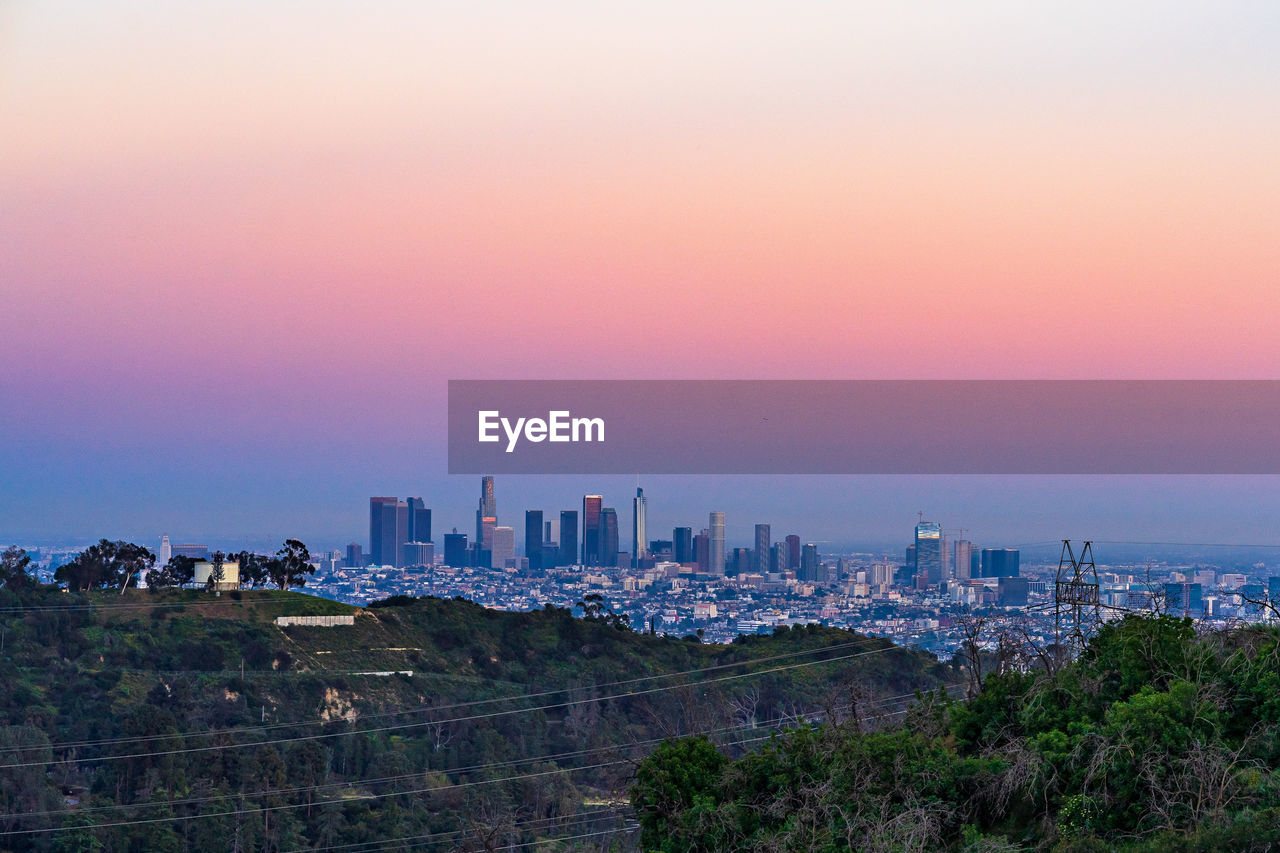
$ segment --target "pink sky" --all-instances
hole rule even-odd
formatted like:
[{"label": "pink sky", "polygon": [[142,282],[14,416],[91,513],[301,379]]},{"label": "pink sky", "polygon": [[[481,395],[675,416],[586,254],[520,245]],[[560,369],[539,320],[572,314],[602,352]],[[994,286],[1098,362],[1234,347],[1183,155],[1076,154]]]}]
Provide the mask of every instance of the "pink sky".
[{"label": "pink sky", "polygon": [[638,4],[627,6],[466,4],[120,4],[110,10],[16,1],[0,14],[0,311],[0,390],[25,417],[4,421],[21,446],[63,455],[178,442],[211,465],[240,445],[288,447],[302,434],[315,449],[349,446],[364,428],[414,422],[433,435],[448,377],[1202,377],[1275,378],[1280,346],[1274,322],[1280,303],[1280,74],[1274,5],[1121,4],[1104,11],[1065,4],[984,3],[944,11],[924,3],[854,14],[846,4]]}]

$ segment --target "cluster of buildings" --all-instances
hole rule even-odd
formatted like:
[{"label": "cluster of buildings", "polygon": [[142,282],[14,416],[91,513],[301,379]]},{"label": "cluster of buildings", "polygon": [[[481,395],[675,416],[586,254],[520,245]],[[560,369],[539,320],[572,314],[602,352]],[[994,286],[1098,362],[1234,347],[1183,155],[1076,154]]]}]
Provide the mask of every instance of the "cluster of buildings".
[{"label": "cluster of buildings", "polygon": [[[921,516],[910,541],[896,558],[882,553],[821,553],[818,545],[791,533],[774,541],[770,524],[755,524],[751,541],[733,547],[726,541],[724,512],[710,512],[705,528],[674,527],[669,538],[651,538],[646,494],[638,487],[631,506],[629,542],[621,545],[619,513],[598,494],[584,494],[580,508],[561,510],[553,519],[541,510],[525,510],[521,542],[514,526],[500,524],[494,478],[483,477],[473,531],[433,534],[431,511],[420,498],[371,497],[368,551],[359,542],[321,556],[307,590],[355,603],[392,595],[464,597],[495,609],[528,610],[551,604],[569,608],[589,593],[599,593],[613,612],[627,614],[635,628],[726,641],[744,632],[771,631],[780,625],[817,622],[885,636],[939,650],[954,649],[960,638],[957,615],[977,608],[1018,615],[1031,635],[1049,641],[1056,564],[1025,564],[1018,548],[984,547]],[[1268,588],[1242,575],[1172,567],[1158,583],[1121,571],[1103,572],[1098,593],[1109,614],[1150,606],[1204,618],[1225,618],[1262,612],[1248,600],[1263,600]]]},{"label": "cluster of buildings", "polygon": [[[676,526],[667,538],[651,538],[646,494],[638,487],[631,505],[629,543],[620,544],[619,513],[598,494],[583,495],[581,508],[561,510],[551,519],[541,510],[525,510],[519,550],[514,526],[500,525],[494,477],[483,477],[473,533],[433,531],[432,511],[421,497],[371,497],[369,503],[369,541],[318,554],[306,591],[358,604],[392,595],[464,597],[496,609],[529,610],[549,605],[571,607],[591,593],[600,594],[611,612],[625,614],[637,630],[696,635],[710,641],[729,641],[740,633],[769,632],[782,625],[816,623],[845,627],[942,652],[953,651],[962,639],[959,616],[977,609],[1018,618],[1028,638],[1051,642],[1058,563],[1026,562],[1018,548],[984,547],[920,515],[911,539],[899,553],[825,553],[793,533],[774,540],[770,524],[755,524],[748,543],[728,543],[723,511],[709,512],[706,527]],[[1122,566],[1095,568],[1097,606],[1108,619],[1132,610],[1153,610],[1214,621],[1275,619],[1280,580],[1259,563],[1246,571],[1167,563],[1142,573]],[[196,543],[172,543],[165,535],[158,550],[159,565],[180,554],[197,560],[197,582],[210,580],[209,547]],[[238,566],[224,562],[216,586],[235,586]],[[59,560],[46,557],[41,568],[49,572]]]},{"label": "cluster of buildings", "polygon": [[[420,498],[370,497],[370,550],[355,542],[348,544],[343,564],[348,568],[377,567],[402,568],[439,565],[455,568],[513,569],[540,573],[560,567],[652,569],[672,563],[708,577],[754,577],[761,582],[779,582],[790,572],[801,582],[827,584],[842,580],[841,565],[821,560],[816,543],[803,543],[795,533],[774,542],[770,524],[755,524],[751,546],[726,549],[724,512],[710,511],[707,526],[696,533],[692,527],[673,527],[669,540],[648,538],[647,499],[640,487],[632,500],[630,550],[620,549],[618,512],[598,494],[583,495],[581,509],[560,510],[558,524],[539,510],[524,511],[523,553],[517,553],[515,527],[499,525],[494,477],[484,476],[476,514],[474,538],[455,530],[442,536],[442,550],[438,555],[432,535],[431,512]],[[939,524],[921,519],[902,564],[874,566],[864,582],[879,589],[893,586],[936,587],[948,581],[1019,577],[1020,553],[1010,548],[980,548],[962,537],[949,545]]]}]

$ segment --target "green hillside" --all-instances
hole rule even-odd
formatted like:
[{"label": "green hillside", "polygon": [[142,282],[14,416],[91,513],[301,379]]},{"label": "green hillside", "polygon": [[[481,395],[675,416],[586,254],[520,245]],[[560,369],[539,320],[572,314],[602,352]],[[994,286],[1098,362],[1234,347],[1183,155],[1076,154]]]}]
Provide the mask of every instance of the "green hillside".
[{"label": "green hillside", "polygon": [[[774,730],[812,720],[860,719],[872,726],[895,718],[914,692],[957,682],[955,672],[928,655],[848,632],[818,627],[788,629],[722,646],[640,634],[618,627],[607,613],[584,619],[556,607],[530,613],[497,612],[460,600],[398,599],[361,609],[297,593],[253,590],[214,595],[204,591],[69,593],[43,588],[0,599],[0,850],[301,850],[414,839],[414,850],[488,849],[545,838],[578,837],[598,849],[601,838],[627,844],[625,793],[636,763],[665,739],[705,732],[734,755],[758,745]],[[353,625],[277,627],[276,616],[352,615]]]}]

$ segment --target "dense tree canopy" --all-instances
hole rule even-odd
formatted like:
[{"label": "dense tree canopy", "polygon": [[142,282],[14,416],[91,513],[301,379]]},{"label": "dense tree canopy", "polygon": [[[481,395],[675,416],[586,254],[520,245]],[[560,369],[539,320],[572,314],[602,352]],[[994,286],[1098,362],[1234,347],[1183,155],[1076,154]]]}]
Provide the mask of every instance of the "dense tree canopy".
[{"label": "dense tree canopy", "polygon": [[182,555],[174,555],[164,567],[157,571],[149,573],[147,580],[149,588],[158,589],[176,587],[181,587],[192,582],[196,560],[190,557]]},{"label": "dense tree canopy", "polygon": [[305,544],[296,539],[287,539],[284,544],[266,564],[266,573],[270,580],[281,590],[296,586],[301,587],[305,585],[306,575],[314,573],[315,569],[310,563],[310,554]]},{"label": "dense tree canopy", "polygon": [[0,588],[15,592],[19,592],[34,586],[36,582],[34,577],[28,571],[31,561],[29,554],[24,550],[15,546],[9,546],[0,556]]},{"label": "dense tree canopy", "polygon": [[131,543],[103,539],[79,554],[72,560],[55,570],[55,580],[64,583],[72,590],[86,590],[106,588],[121,588],[137,586],[142,575],[154,565],[155,555],[144,547]]},{"label": "dense tree canopy", "polygon": [[1231,851],[1280,849],[1280,631],[1272,627],[1245,627],[1197,636],[1189,619],[1130,616],[1102,627],[1078,660],[1055,671],[1007,669],[987,676],[978,695],[966,703],[930,696],[900,724],[870,730],[858,725],[827,723],[786,733],[758,751],[730,762],[703,739],[666,744],[641,763],[630,795],[641,821],[645,849],[668,853],[741,849],[795,850],[1025,850]]}]

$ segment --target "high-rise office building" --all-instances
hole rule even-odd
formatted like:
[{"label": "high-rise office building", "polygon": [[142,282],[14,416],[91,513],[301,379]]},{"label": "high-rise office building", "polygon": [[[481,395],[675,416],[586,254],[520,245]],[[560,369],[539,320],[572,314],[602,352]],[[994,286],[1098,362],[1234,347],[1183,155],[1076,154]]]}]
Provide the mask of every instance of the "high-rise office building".
[{"label": "high-rise office building", "polygon": [[[403,542],[398,536],[399,509],[397,497],[370,497],[370,564],[378,566],[393,566],[398,563],[400,548]],[[407,506],[405,519],[407,532]]]},{"label": "high-rise office building", "polygon": [[1164,583],[1165,608],[1168,614],[1181,617],[1200,617],[1203,612],[1203,600],[1202,585],[1198,583]]},{"label": "high-rise office building", "polygon": [[409,514],[407,501],[396,501],[396,526],[395,530],[396,546],[393,555],[394,561],[391,565],[403,566],[403,547],[408,540]]},{"label": "high-rise office building", "polygon": [[364,558],[363,549],[360,543],[352,542],[347,545],[346,553],[345,566],[349,568],[361,568],[365,565]]},{"label": "high-rise office building", "polygon": [[694,561],[693,546],[693,535],[690,527],[677,527],[673,529],[672,548],[672,558],[674,562],[682,564],[689,564]]},{"label": "high-rise office building", "polygon": [[605,566],[617,566],[619,549],[617,514],[615,508],[606,507],[601,510],[599,526],[599,564]]},{"label": "high-rise office building", "polygon": [[433,542],[431,524],[431,510],[425,506],[423,499],[419,497],[411,497],[406,500],[407,508],[407,540],[411,542],[424,543]]},{"label": "high-rise office building", "polygon": [[1247,583],[1240,586],[1237,591],[1240,597],[1240,603],[1244,615],[1256,618],[1264,612],[1261,604],[1267,597],[1267,587],[1260,583]]},{"label": "high-rise office building", "polygon": [[208,560],[209,556],[209,549],[207,545],[191,543],[172,544],[172,556],[179,556],[188,557],[200,561]]},{"label": "high-rise office building", "polygon": [[981,576],[985,578],[1016,577],[1020,575],[1020,553],[1018,549],[1004,548],[981,550]]},{"label": "high-rise office building", "polygon": [[405,567],[428,567],[434,564],[434,545],[430,542],[415,542],[411,541],[404,544],[402,548],[402,556],[401,565]]},{"label": "high-rise office building", "polygon": [[455,528],[453,532],[444,534],[444,559],[445,565],[456,568],[463,568],[468,566],[470,562],[470,551],[468,547],[467,535],[458,533]]},{"label": "high-rise office building", "polygon": [[529,564],[529,571],[534,572],[540,571],[543,567],[542,563],[543,523],[543,514],[541,510],[527,510],[525,516],[525,549]]},{"label": "high-rise office building", "polygon": [[710,537],[709,546],[708,571],[713,575],[722,577],[725,573],[725,514],[721,511],[711,511],[710,516],[709,533]]},{"label": "high-rise office building", "polygon": [[156,567],[162,567],[168,564],[172,557],[172,548],[168,534],[162,536],[156,563]]},{"label": "high-rise office building", "polygon": [[931,585],[939,584],[943,580],[942,537],[940,524],[921,520],[917,525],[915,531],[915,555],[917,576],[923,576],[924,583]]},{"label": "high-rise office building", "polygon": [[637,487],[633,505],[632,555],[631,566],[636,569],[642,565],[647,556],[646,547],[647,540],[646,523],[646,499],[641,488]]},{"label": "high-rise office building", "polygon": [[787,571],[795,571],[799,569],[801,560],[801,546],[800,537],[794,533],[785,538],[788,556]]},{"label": "high-rise office building", "polygon": [[496,499],[494,477],[487,475],[482,477],[481,492],[476,517],[476,549],[491,550],[491,533],[497,522]]},{"label": "high-rise office building", "polygon": [[997,599],[1000,606],[1007,607],[1026,607],[1029,601],[1029,584],[1027,579],[1016,576],[998,576],[998,595]]},{"label": "high-rise office building", "polygon": [[495,526],[492,531],[492,545],[490,549],[490,567],[497,569],[502,569],[512,567],[515,561],[515,541],[514,528],[507,526]]},{"label": "high-rise office building", "polygon": [[827,581],[825,577],[821,576],[819,559],[816,544],[808,543],[803,546],[801,561],[801,565],[797,578],[802,581],[809,583],[818,583]]},{"label": "high-rise office building", "polygon": [[584,495],[583,501],[582,520],[582,558],[581,563],[586,566],[595,566],[601,564],[600,530],[601,514],[603,507],[603,499],[601,495]]},{"label": "high-rise office building", "polygon": [[954,544],[954,556],[955,578],[962,580],[971,579],[971,561],[972,543],[964,539],[957,539]]},{"label": "high-rise office building", "polygon": [[579,565],[578,513],[575,509],[560,512],[559,556],[557,566],[570,566]]},{"label": "high-rise office building", "polygon": [[730,560],[730,564],[732,567],[732,573],[736,576],[742,576],[750,573],[755,561],[755,557],[753,549],[743,548],[734,548]]},{"label": "high-rise office building", "polygon": [[764,573],[770,571],[770,561],[771,529],[769,524],[755,524],[755,543],[753,559],[753,571]]},{"label": "high-rise office building", "polygon": [[710,552],[710,537],[708,531],[704,529],[697,536],[693,537],[693,561],[699,573],[706,574],[711,573]]},{"label": "high-rise office building", "polygon": [[789,557],[789,549],[785,541],[776,542],[771,548],[771,562],[769,571],[777,573],[782,573],[788,571]]},{"label": "high-rise office building", "polygon": [[484,517],[482,520],[481,529],[484,546],[477,542],[477,547],[483,547],[484,550],[492,550],[493,532],[497,525],[497,519],[493,517]]}]

